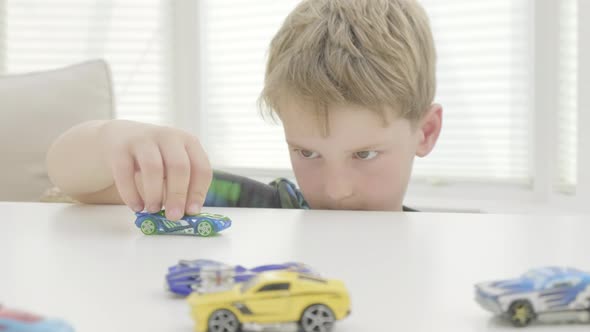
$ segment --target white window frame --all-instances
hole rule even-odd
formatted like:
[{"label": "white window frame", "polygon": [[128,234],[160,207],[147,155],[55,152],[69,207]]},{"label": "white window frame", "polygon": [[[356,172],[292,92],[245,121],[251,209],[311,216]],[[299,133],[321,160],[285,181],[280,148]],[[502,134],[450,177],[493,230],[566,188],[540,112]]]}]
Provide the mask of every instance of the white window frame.
[{"label": "white window frame", "polygon": [[174,92],[173,97],[174,101],[173,116],[173,122],[175,126],[204,137],[200,124],[204,122],[202,113],[195,111],[203,108],[202,101],[202,89],[200,68],[202,64],[199,48],[201,37],[201,23],[200,6],[196,0],[175,0],[172,11],[173,25],[171,32],[175,35],[170,39],[173,41],[171,46],[173,54],[172,58],[174,62],[173,77]]},{"label": "white window frame", "polygon": [[[532,38],[530,48],[530,70],[536,73],[529,84],[532,104],[530,111],[544,116],[534,116],[530,139],[534,148],[532,161],[534,180],[530,185],[475,183],[459,183],[448,185],[417,179],[411,181],[406,201],[413,207],[425,210],[543,213],[577,213],[590,211],[590,156],[582,152],[590,150],[590,132],[578,124],[578,174],[575,194],[563,194],[555,191],[557,132],[556,110],[559,104],[558,73],[559,38],[558,27],[559,0],[528,0],[529,8],[533,13],[530,25]],[[199,70],[205,62],[199,50],[199,41],[203,39],[203,16],[197,3],[190,0],[177,0],[175,12],[175,74],[176,94],[175,125],[197,134],[205,144],[207,137],[204,115],[194,110],[204,108],[203,96],[205,87],[201,85],[203,71]],[[578,0],[579,59],[590,59],[590,47],[587,38],[590,34],[590,22],[584,19],[590,12],[590,1]],[[293,179],[291,170],[264,170],[244,168],[233,168],[224,170],[265,181],[281,176]],[[590,61],[579,61],[578,83],[579,91],[590,91]],[[578,93],[578,123],[590,123],[590,115],[580,110],[590,109],[590,94]]]},{"label": "white window frame", "polygon": [[[6,68],[6,58],[5,54],[6,44],[6,28],[5,24],[6,20],[2,19],[1,21],[0,19],[0,73],[1,73],[5,72]],[[5,15],[6,9],[6,4],[5,0],[0,0],[0,16],[1,16]]]},{"label": "white window frame", "polygon": [[[577,180],[578,184],[577,197],[579,201],[578,205],[582,207],[585,205],[586,212],[590,212],[589,202],[590,194],[590,155],[584,152],[590,151],[590,130],[582,124],[590,124],[590,115],[587,110],[590,110],[590,62],[586,59],[590,59],[590,22],[586,19],[590,13],[590,1],[578,0],[578,59],[580,59],[578,63],[578,142],[578,165]],[[585,58],[587,61],[580,61]]]}]

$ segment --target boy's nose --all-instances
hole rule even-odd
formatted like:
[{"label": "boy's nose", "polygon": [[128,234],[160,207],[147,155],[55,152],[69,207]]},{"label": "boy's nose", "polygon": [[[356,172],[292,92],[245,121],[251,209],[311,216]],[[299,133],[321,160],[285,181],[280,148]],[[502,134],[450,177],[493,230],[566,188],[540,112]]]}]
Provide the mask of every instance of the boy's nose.
[{"label": "boy's nose", "polygon": [[341,172],[334,172],[330,174],[326,174],[325,181],[325,188],[326,196],[335,201],[339,201],[347,198],[353,195],[353,190],[352,179]]}]

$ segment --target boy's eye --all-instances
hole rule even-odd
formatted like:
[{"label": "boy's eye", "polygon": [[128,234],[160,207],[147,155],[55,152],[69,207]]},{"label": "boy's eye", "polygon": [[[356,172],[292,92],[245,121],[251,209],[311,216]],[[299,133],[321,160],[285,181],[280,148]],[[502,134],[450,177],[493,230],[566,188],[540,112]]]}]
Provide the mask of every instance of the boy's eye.
[{"label": "boy's eye", "polygon": [[313,151],[299,149],[297,151],[301,157],[308,159],[313,159],[319,157],[319,155],[317,152],[313,152]]},{"label": "boy's eye", "polygon": [[376,151],[360,151],[355,153],[354,154],[355,158],[363,160],[369,160],[375,158],[378,154],[378,152]]}]

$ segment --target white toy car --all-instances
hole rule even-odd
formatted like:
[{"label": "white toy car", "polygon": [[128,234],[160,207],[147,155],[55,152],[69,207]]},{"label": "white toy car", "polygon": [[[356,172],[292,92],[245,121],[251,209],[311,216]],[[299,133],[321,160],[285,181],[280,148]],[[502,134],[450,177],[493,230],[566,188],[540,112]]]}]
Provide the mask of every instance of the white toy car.
[{"label": "white toy car", "polygon": [[476,285],[476,301],[485,309],[499,315],[506,316],[516,326],[525,326],[535,319],[545,322],[590,322],[590,273],[571,268],[551,267],[545,267],[530,270],[519,278],[514,279],[480,283]]}]

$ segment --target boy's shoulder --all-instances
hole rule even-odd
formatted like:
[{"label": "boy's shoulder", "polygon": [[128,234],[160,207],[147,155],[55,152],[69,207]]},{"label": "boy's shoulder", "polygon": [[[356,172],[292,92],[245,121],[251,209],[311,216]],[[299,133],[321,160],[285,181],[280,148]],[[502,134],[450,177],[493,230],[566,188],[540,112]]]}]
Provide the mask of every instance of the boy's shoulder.
[{"label": "boy's shoulder", "polygon": [[272,186],[277,190],[282,208],[309,209],[309,205],[305,200],[302,194],[295,184],[287,179],[283,178],[279,178],[268,184]]},{"label": "boy's shoulder", "polygon": [[269,183],[264,183],[256,180],[241,176],[220,171],[214,171],[213,179],[206,197],[205,206],[238,207],[271,208],[279,208],[308,209],[309,207],[301,193],[292,182],[284,178],[279,178]]}]

